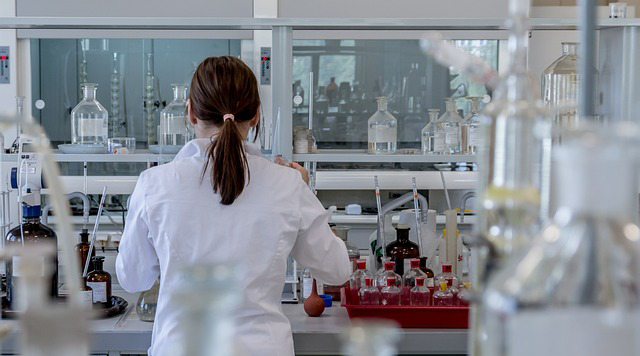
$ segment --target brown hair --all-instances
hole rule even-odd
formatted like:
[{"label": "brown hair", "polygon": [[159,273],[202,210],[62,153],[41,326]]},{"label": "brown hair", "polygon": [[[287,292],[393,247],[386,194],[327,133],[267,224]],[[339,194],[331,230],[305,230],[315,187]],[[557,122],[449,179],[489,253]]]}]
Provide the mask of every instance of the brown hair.
[{"label": "brown hair", "polygon": [[[192,79],[189,96],[191,112],[200,120],[205,121],[219,128],[217,137],[212,137],[212,142],[207,151],[207,160],[202,173],[202,179],[205,176],[208,166],[212,164],[211,181],[214,192],[221,194],[221,205],[231,205],[242,192],[250,177],[247,159],[243,144],[243,138],[237,125],[252,119],[258,114],[260,102],[257,80],[250,68],[238,58],[227,56],[206,58],[197,68]],[[232,119],[223,118],[229,114],[233,115]]]}]

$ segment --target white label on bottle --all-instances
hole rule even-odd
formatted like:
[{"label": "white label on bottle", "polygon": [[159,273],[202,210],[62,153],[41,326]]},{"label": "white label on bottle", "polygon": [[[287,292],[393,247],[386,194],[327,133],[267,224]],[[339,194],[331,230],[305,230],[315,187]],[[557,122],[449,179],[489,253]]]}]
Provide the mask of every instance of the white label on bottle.
[{"label": "white label on bottle", "polygon": [[434,278],[427,278],[426,285],[428,287],[433,287],[435,286],[434,282]]},{"label": "white label on bottle", "polygon": [[[22,257],[20,256],[13,256],[12,261],[12,276],[15,277],[21,277],[23,273],[23,268],[21,264],[22,260],[21,262]],[[45,275],[45,258],[43,257],[38,257],[38,266],[39,272],[40,270],[39,276],[44,277]]]},{"label": "white label on bottle", "polygon": [[478,145],[478,128],[473,126],[469,126],[468,129],[467,133],[468,141],[468,145],[471,146],[477,147]]},{"label": "white label on bottle", "polygon": [[369,131],[369,141],[374,143],[381,142],[379,143],[393,142],[397,141],[397,126],[391,126],[387,124],[378,124],[376,125],[371,125]]},{"label": "white label on bottle", "polygon": [[79,136],[84,136],[95,137],[106,136],[107,133],[104,126],[105,119],[101,118],[80,118],[78,121],[78,132]]},{"label": "white label on bottle", "polygon": [[438,131],[437,130],[434,136],[434,151],[437,152],[441,152],[445,151],[446,147],[445,145],[446,143],[446,135],[444,131]]},{"label": "white label on bottle", "polygon": [[445,139],[446,145],[452,146],[456,146],[459,145],[460,139],[460,134],[459,127],[457,126],[448,126],[446,127],[445,136],[446,134]]},{"label": "white label on bottle", "polygon": [[89,286],[93,291],[93,303],[103,302],[107,302],[107,293],[106,282],[87,282],[87,286]]},{"label": "white label on bottle", "polygon": [[519,313],[513,317],[503,330],[507,335],[506,356],[565,356],[569,355],[592,356],[600,356],[604,355],[613,356],[640,355],[640,343],[637,336],[640,331],[640,313],[626,310],[602,310],[590,308],[572,308]]},{"label": "white label on bottle", "polygon": [[300,154],[309,153],[309,144],[308,140],[304,139],[305,140],[296,140],[294,143],[294,152]]},{"label": "white label on bottle", "polygon": [[306,277],[302,279],[302,297],[305,301],[308,298],[311,293],[312,289],[313,279],[311,278],[306,278]]},{"label": "white label on bottle", "polygon": [[93,302],[93,293],[90,289],[89,291],[82,291],[80,292],[81,296],[81,301],[82,305],[87,305],[91,306]]}]

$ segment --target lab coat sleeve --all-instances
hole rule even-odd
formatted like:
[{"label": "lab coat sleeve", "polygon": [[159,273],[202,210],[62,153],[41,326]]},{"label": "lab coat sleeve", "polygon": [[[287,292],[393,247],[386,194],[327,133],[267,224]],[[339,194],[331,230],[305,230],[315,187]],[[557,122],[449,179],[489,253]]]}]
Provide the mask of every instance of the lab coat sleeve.
[{"label": "lab coat sleeve", "polygon": [[132,194],[128,211],[124,232],[119,247],[119,251],[116,262],[116,271],[119,283],[124,290],[131,293],[143,291],[150,289],[159,276],[159,261],[150,236],[145,197],[145,176],[144,172],[140,177]]},{"label": "lab coat sleeve", "polygon": [[328,213],[319,201],[306,185],[300,180],[299,196],[300,200],[299,210],[300,214],[300,223],[298,236],[291,253],[293,257],[300,265],[310,268],[314,277],[332,285],[341,285],[348,280],[352,271],[352,266],[344,242],[334,235],[328,224]]}]

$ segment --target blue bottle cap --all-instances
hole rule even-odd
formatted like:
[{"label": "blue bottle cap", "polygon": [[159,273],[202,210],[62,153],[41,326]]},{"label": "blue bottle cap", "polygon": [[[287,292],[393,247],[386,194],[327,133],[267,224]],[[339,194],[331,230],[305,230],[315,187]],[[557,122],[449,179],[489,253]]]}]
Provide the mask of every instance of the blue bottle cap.
[{"label": "blue bottle cap", "polygon": [[324,294],[320,295],[320,297],[324,302],[325,303],[325,307],[331,307],[332,305],[332,296]]},{"label": "blue bottle cap", "polygon": [[28,205],[23,205],[22,208],[22,214],[24,218],[27,218],[40,217],[41,213],[41,206],[39,205],[30,206]]}]

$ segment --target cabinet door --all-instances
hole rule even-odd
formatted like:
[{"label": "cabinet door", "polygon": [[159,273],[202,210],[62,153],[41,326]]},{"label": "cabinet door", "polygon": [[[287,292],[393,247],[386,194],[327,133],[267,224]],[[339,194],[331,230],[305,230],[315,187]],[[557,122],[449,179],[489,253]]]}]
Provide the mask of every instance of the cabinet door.
[{"label": "cabinet door", "polygon": [[114,0],[104,1],[92,0],[88,1],[78,0],[60,0],[52,1],[30,0],[17,0],[17,16],[80,17],[116,17],[120,16],[135,17],[151,16],[164,17],[253,17],[253,0],[209,0],[205,1],[195,0],[185,0],[178,2],[171,0],[138,0],[134,1],[124,0]]}]

